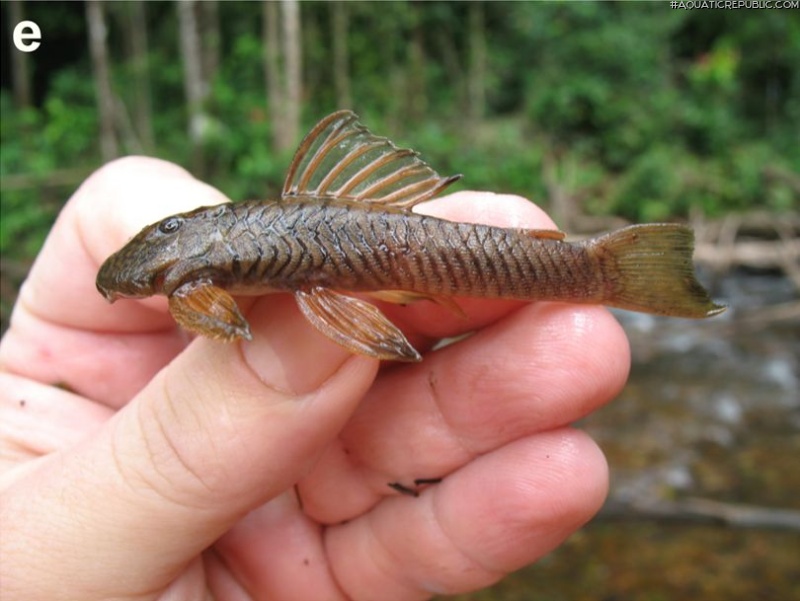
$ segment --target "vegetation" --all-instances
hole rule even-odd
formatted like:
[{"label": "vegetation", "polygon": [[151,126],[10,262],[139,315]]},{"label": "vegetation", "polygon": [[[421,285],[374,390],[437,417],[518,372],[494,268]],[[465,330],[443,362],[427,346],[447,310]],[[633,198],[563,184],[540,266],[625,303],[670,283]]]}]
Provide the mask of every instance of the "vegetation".
[{"label": "vegetation", "polygon": [[[345,104],[359,112],[372,129],[419,150],[440,172],[464,172],[466,187],[519,193],[546,205],[559,192],[574,203],[570,209],[550,206],[566,222],[571,211],[646,220],[687,217],[692,210],[714,215],[757,208],[782,211],[798,207],[795,173],[800,172],[800,20],[796,10],[673,11],[666,4],[393,2],[385,3],[300,3],[294,23],[285,4],[203,2],[176,9],[176,3],[104,3],[102,15],[80,4],[26,3],[21,10],[43,30],[43,47],[27,57],[29,78],[12,86],[4,66],[0,169],[3,179],[0,249],[5,257],[34,254],[61,203],[83,176],[112,156],[143,151],[184,165],[237,200],[276,193],[299,134],[324,114]],[[66,186],[46,185],[53,172],[76,174]],[[34,177],[37,186],[11,185],[19,175]],[[108,38],[97,37],[97,18],[109,29]],[[21,2],[3,3],[10,19]],[[106,72],[108,83],[105,100],[100,83]],[[289,108],[303,108],[295,118]]]},{"label": "vegetation", "polygon": [[[179,163],[235,200],[276,195],[299,136],[322,116],[338,108],[354,108],[373,131],[416,149],[442,174],[464,173],[463,187],[521,194],[548,208],[564,229],[573,230],[579,215],[646,221],[764,210],[776,213],[800,210],[800,14],[799,10],[671,10],[668,3],[466,2],[202,2],[28,2],[9,0],[2,2],[2,86],[0,90],[0,333],[4,332],[16,290],[62,204],[90,172],[115,156],[142,152]],[[796,472],[791,469],[799,439],[782,412],[762,407],[758,400],[789,395],[792,350],[776,336],[762,336],[765,311],[729,330],[749,342],[723,352],[718,339],[706,360],[674,346],[698,370],[708,371],[716,388],[707,394],[672,368],[658,375],[667,385],[639,384],[615,411],[595,414],[595,435],[623,475],[649,464],[645,479],[667,495],[687,493],[656,477],[662,458],[670,471],[687,461],[700,494],[776,506],[795,506]],[[470,595],[468,599],[677,598],[787,598],[800,595],[796,572],[797,538],[794,532],[676,527],[676,523],[627,525],[600,521],[572,537],[560,550],[494,588]],[[25,18],[39,24],[43,45],[31,55],[15,51],[11,39],[12,26]],[[647,438],[647,422],[660,431],[706,432],[681,452],[657,447],[665,436]],[[686,428],[675,396],[711,401]],[[738,426],[722,415],[741,401],[745,417]],[[727,355],[752,362],[752,370],[732,369]],[[760,295],[759,285],[736,287],[741,298]],[[795,313],[774,329],[789,338]]]}]

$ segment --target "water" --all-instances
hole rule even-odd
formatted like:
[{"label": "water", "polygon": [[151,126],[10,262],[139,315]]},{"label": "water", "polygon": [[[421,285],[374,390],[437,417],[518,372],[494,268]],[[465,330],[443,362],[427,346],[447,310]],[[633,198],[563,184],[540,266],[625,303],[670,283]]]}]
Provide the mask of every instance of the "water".
[{"label": "water", "polygon": [[[800,473],[792,459],[800,456],[800,318],[753,320],[753,316],[769,315],[769,308],[798,302],[798,296],[788,280],[772,276],[738,276],[720,281],[721,296],[731,307],[719,318],[700,321],[675,320],[620,312],[618,316],[631,340],[633,363],[630,382],[618,400],[585,421],[587,430],[595,436],[619,469],[614,472],[615,495],[632,488],[654,497],[709,496],[722,501],[800,508]],[[647,453],[646,464],[637,466],[627,455]],[[762,465],[747,465],[747,455],[761,457]]]},{"label": "water", "polygon": [[[550,556],[488,590],[459,598],[465,600],[654,599],[800,599],[798,571],[800,552],[800,308],[798,292],[787,279],[771,275],[736,274],[717,281],[713,296],[729,305],[729,311],[716,318],[698,321],[669,319],[625,312],[616,313],[631,341],[633,364],[629,383],[617,399],[579,424],[595,438],[609,459],[612,487],[605,512]],[[780,509],[794,510],[789,519],[799,529],[766,527],[758,528],[727,527],[670,514],[671,509],[698,498],[733,506],[754,506],[758,515],[769,515]],[[656,518],[648,509],[661,507],[670,510]]]}]

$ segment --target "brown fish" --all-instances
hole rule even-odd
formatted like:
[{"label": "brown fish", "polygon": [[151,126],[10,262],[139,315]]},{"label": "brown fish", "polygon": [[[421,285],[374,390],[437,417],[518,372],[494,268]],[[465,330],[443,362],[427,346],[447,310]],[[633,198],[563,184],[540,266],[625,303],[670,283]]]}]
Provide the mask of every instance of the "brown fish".
[{"label": "brown fish", "polygon": [[413,213],[410,208],[435,196],[461,176],[441,177],[411,150],[397,148],[387,139],[371,134],[351,111],[339,111],[320,121],[304,139],[291,163],[280,200],[246,202],[207,207],[169,217],[147,227],[103,263],[97,277],[97,289],[111,302],[120,297],[168,296],[171,314],[183,328],[221,340],[252,339],[249,326],[230,294],[250,295],[284,291],[293,293],[304,315],[317,329],[351,351],[381,359],[417,361],[422,357],[377,307],[347,292],[369,293],[379,299],[400,302],[429,299],[458,310],[454,296],[591,303],[668,316],[702,318],[722,312],[695,278],[692,265],[693,233],[688,227],[672,224],[635,225],[582,242],[565,242],[562,231],[504,228],[454,222]]}]

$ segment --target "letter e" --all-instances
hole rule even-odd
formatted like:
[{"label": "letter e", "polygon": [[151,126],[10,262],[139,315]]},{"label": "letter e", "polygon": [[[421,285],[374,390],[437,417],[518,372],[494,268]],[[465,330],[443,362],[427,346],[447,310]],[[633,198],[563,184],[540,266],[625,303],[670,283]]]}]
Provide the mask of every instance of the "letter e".
[{"label": "letter e", "polygon": [[26,52],[32,52],[38,49],[41,44],[39,41],[33,41],[29,42],[26,40],[41,40],[41,31],[39,27],[35,22],[26,20],[19,23],[15,26],[13,33],[13,43],[19,51]]}]

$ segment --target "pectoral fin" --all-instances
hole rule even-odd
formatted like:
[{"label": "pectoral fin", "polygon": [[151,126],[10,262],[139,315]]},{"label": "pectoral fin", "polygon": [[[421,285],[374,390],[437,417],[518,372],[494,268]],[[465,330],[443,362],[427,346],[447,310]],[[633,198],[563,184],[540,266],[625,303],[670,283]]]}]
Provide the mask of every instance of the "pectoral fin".
[{"label": "pectoral fin", "polygon": [[350,351],[379,359],[409,361],[420,361],[421,357],[408,341],[400,330],[393,324],[373,305],[362,300],[339,293],[329,289],[317,287],[308,292],[298,290],[295,295],[299,306],[306,318],[321,332]]},{"label": "pectoral fin", "polygon": [[252,339],[248,323],[242,315],[234,299],[224,290],[207,281],[197,281],[184,284],[175,290],[169,298],[169,309],[177,323],[187,330],[212,338],[227,341],[232,341],[239,338],[248,340]]}]

